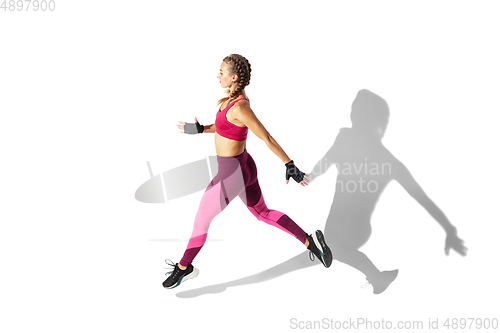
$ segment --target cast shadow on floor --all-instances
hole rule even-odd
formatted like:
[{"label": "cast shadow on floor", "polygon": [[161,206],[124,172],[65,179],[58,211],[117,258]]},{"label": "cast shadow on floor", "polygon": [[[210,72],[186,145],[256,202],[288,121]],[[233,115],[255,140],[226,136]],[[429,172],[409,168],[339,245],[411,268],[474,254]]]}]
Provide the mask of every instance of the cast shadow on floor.
[{"label": "cast shadow on floor", "polygon": [[[389,121],[389,106],[381,97],[367,90],[360,90],[353,102],[351,112],[352,127],[340,129],[331,147],[317,163],[311,172],[306,172],[309,176],[309,184],[313,183],[333,165],[337,167],[337,178],[335,184],[335,192],[324,230],[325,239],[331,250],[335,260],[346,264],[361,272],[372,286],[374,294],[381,294],[396,278],[399,270],[385,271],[379,270],[366,254],[359,250],[369,240],[372,231],[371,218],[379,199],[389,182],[393,180],[399,183],[408,194],[420,204],[445,231],[445,254],[448,255],[451,248],[464,257],[468,251],[463,242],[457,235],[457,230],[449,221],[443,212],[426,194],[403,163],[396,158],[381,142]],[[297,256],[259,273],[231,281],[179,292],[176,296],[182,298],[189,298],[223,292],[228,288],[264,282],[295,271],[320,264],[318,260],[313,261],[309,260],[309,251],[305,251]],[[394,238],[399,235],[390,235]]]}]

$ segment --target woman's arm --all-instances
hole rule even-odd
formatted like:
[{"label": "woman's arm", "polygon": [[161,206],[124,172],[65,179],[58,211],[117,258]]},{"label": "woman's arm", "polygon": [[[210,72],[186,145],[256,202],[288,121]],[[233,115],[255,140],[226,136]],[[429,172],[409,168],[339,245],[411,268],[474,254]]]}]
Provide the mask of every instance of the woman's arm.
[{"label": "woman's arm", "polygon": [[287,185],[290,177],[293,179],[302,186],[308,185],[308,175],[299,170],[277,142],[270,134],[263,125],[257,118],[249,106],[243,104],[243,106],[233,109],[233,116],[245,125],[257,136],[266,143],[270,150],[278,156],[286,166],[286,173],[285,175]]},{"label": "woman's arm", "polygon": [[256,116],[249,106],[241,105],[243,106],[235,106],[233,109],[233,116],[241,122],[246,126],[258,137],[266,143],[270,150],[274,153],[285,163],[292,161],[277,142],[266,129]]},{"label": "woman's arm", "polygon": [[[180,131],[180,133],[193,134],[197,134],[204,133],[205,129],[206,126],[201,125],[198,121],[196,116],[195,119],[195,123],[189,123],[181,121],[178,121],[177,127]],[[214,126],[214,132],[215,130],[215,124]],[[211,124],[209,127],[212,126]]]},{"label": "woman's arm", "polygon": [[216,128],[215,124],[210,124],[212,125],[204,125],[204,133],[215,133]]}]

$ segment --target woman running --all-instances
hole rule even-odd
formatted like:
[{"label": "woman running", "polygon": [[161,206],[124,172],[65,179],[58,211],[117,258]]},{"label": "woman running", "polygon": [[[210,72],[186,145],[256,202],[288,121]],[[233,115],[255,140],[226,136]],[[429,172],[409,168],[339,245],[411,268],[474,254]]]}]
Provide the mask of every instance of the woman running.
[{"label": "woman running", "polygon": [[265,142],[270,149],[282,160],[286,168],[286,184],[291,178],[303,186],[307,185],[308,175],[300,171],[258,119],[252,110],[244,89],[250,82],[251,66],[247,59],[237,54],[232,54],[224,58],[217,76],[222,88],[229,88],[226,92],[228,96],[218,101],[219,108],[214,124],[205,126],[201,125],[195,116],[195,123],[187,123],[179,121],[178,127],[182,133],[190,134],[207,133],[215,133],[215,143],[218,166],[218,172],[206,189],[202,198],[195,218],[193,231],[185,252],[179,263],[175,264],[167,259],[167,263],[174,269],[163,283],[164,288],[170,289],[175,288],[183,282],[197,276],[199,272],[197,268],[193,267],[192,262],[204,244],[207,238],[207,234],[211,221],[238,195],[253,215],[259,220],[265,222],[286,232],[293,236],[306,246],[322,263],[326,267],[330,266],[333,258],[331,252],[324,239],[323,233],[319,230],[308,236],[299,226],[284,213],[270,209],[266,205],[258,182],[256,164],[246,149],[246,141],[248,129]]}]

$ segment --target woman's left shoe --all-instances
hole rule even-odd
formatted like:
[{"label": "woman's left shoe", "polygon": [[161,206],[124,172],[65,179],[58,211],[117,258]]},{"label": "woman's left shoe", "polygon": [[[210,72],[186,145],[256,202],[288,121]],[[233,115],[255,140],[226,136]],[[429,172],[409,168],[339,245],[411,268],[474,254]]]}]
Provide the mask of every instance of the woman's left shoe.
[{"label": "woman's left shoe", "polygon": [[[333,257],[330,249],[327,245],[325,241],[323,233],[319,230],[311,235],[306,235],[309,242],[309,245],[307,249],[311,251],[321,262],[324,266],[328,268],[331,264],[333,260]],[[314,256],[310,259],[314,261]]]}]

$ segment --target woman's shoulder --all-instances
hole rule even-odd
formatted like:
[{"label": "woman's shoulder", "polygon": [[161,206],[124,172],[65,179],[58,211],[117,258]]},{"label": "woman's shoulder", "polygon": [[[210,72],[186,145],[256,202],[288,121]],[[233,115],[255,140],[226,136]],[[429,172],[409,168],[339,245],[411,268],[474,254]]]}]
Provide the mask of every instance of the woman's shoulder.
[{"label": "woman's shoulder", "polygon": [[237,100],[236,104],[245,104],[245,103],[249,104],[249,99],[248,97],[244,95],[239,95],[241,96],[237,96],[239,97],[234,100]]},{"label": "woman's shoulder", "polygon": [[250,109],[250,104],[249,100],[245,97],[240,97],[235,100],[237,102],[235,102],[232,107],[234,113],[234,111],[238,112],[239,110]]}]

